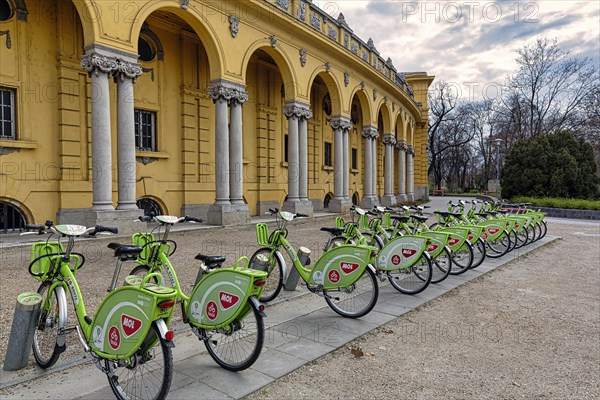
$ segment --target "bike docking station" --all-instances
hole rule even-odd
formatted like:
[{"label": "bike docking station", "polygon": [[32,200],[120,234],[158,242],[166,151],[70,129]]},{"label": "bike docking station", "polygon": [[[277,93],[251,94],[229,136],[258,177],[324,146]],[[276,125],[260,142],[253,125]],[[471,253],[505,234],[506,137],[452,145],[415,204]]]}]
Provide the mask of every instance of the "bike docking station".
[{"label": "bike docking station", "polygon": [[33,292],[25,292],[17,296],[17,301],[7,349],[3,369],[6,371],[13,371],[25,368],[28,364],[30,358],[35,329],[40,314],[42,298],[40,294]]},{"label": "bike docking station", "polygon": [[[295,291],[299,280],[300,276],[296,268],[292,268],[285,282],[284,286],[284,290],[289,291]],[[305,247],[300,247],[297,253],[300,264],[304,267],[310,264],[310,255],[311,251]]]}]

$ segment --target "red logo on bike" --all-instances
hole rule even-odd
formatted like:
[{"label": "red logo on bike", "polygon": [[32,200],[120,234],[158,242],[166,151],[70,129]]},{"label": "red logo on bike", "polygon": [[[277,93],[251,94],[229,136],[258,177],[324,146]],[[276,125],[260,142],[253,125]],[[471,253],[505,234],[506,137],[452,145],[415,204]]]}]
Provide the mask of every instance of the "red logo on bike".
[{"label": "red logo on bike", "polygon": [[427,250],[428,252],[432,252],[438,249],[439,247],[439,246],[435,244],[431,244],[431,246],[430,244]]},{"label": "red logo on bike", "polygon": [[403,249],[402,250],[402,254],[405,258],[409,258],[413,256],[417,253],[417,250],[409,249],[405,248]]},{"label": "red logo on bike", "polygon": [[461,239],[455,238],[450,238],[448,243],[449,243],[450,246],[453,246],[457,244],[460,240]]},{"label": "red logo on bike", "polygon": [[359,268],[359,264],[358,263],[342,262],[341,261],[340,265],[342,272],[347,275],[355,271]]},{"label": "red logo on bike", "polygon": [[488,233],[491,235],[493,235],[500,231],[500,229],[498,228],[488,228]]},{"label": "red logo on bike", "polygon": [[519,223],[515,223],[515,228],[519,228],[520,224],[519,226]]},{"label": "red logo on bike", "polygon": [[142,321],[138,319],[125,314],[122,314],[121,318],[121,322],[124,335],[127,338],[134,334],[140,329],[142,325]]},{"label": "red logo on bike", "polygon": [[487,233],[483,232],[482,231],[482,236],[481,236],[484,241],[487,240],[488,236]]},{"label": "red logo on bike", "polygon": [[328,274],[328,279],[333,283],[338,283],[340,279],[340,275],[338,271],[336,270],[331,270]]},{"label": "red logo on bike", "polygon": [[115,326],[111,326],[108,333],[108,339],[110,347],[114,350],[117,350],[120,346],[120,342],[121,340],[119,331],[117,327]]},{"label": "red logo on bike", "polygon": [[393,265],[397,265],[401,263],[401,258],[400,256],[396,254],[397,255],[392,256],[391,260]]},{"label": "red logo on bike", "polygon": [[239,300],[239,296],[225,292],[220,292],[219,294],[219,298],[221,305],[224,310],[226,310],[237,304]]},{"label": "red logo on bike", "polygon": [[469,235],[468,238],[469,241],[472,241],[474,237],[475,236]]},{"label": "red logo on bike", "polygon": [[206,312],[207,316],[210,320],[214,320],[217,318],[218,312],[217,305],[215,302],[211,301],[207,304],[206,308]]}]

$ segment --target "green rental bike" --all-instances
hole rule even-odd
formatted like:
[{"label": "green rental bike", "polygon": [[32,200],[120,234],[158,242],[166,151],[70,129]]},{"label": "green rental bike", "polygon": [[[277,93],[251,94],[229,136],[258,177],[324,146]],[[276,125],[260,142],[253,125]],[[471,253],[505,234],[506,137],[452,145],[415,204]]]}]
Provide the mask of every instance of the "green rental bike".
[{"label": "green rental bike", "polygon": [[159,222],[155,229],[164,228],[164,232],[155,240],[154,232],[146,233],[135,233],[132,237],[133,244],[142,247],[143,251],[136,260],[138,264],[125,279],[126,284],[135,286],[149,275],[161,277],[166,273],[170,285],[176,292],[177,300],[180,304],[184,323],[189,324],[193,332],[205,345],[211,357],[223,368],[233,371],[241,371],[251,366],[260,355],[264,340],[264,307],[258,300],[266,283],[267,273],[248,268],[248,257],[242,257],[231,267],[220,267],[225,261],[225,257],[198,254],[195,258],[199,261],[199,270],[190,296],[183,293],[174,268],[169,259],[177,244],[167,238],[173,225],[184,222],[203,222],[199,219],[193,217],[159,216],[150,215],[139,217],[142,222]]},{"label": "green rental bike", "polygon": [[[34,335],[33,351],[36,362],[41,368],[50,368],[66,348],[66,338],[71,332],[76,332],[84,350],[92,355],[97,367],[107,375],[110,387],[118,399],[165,399],[171,385],[173,366],[171,349],[174,332],[167,327],[172,315],[176,297],[175,290],[149,282],[157,274],[151,274],[134,286],[115,288],[122,264],[126,260],[136,257],[143,250],[139,247],[110,244],[117,261],[109,293],[101,303],[93,316],[89,316],[84,305],[84,300],[75,275],[84,266],[85,258],[82,254],[74,252],[75,238],[85,235],[92,236],[106,232],[117,233],[116,228],[97,226],[88,228],[77,225],[54,225],[48,220],[45,225],[26,225],[26,229],[38,234],[50,233],[67,239],[66,246],[59,241],[40,241],[32,245],[29,272],[35,279],[41,282],[38,292],[44,298]],[[79,325],[68,326],[67,293],[70,293]]]},{"label": "green rental bike", "polygon": [[[263,246],[254,253],[250,260],[250,265],[264,265],[268,273],[267,284],[269,291],[267,299],[273,300],[284,286],[283,278],[285,275],[286,263],[279,249],[283,248],[293,262],[293,266],[310,291],[324,297],[328,305],[338,314],[345,317],[354,318],[362,317],[371,311],[377,302],[379,291],[376,275],[376,271],[373,265],[377,249],[372,246],[357,244],[341,244],[323,253],[312,268],[308,267],[310,260],[305,265],[301,262],[298,254],[287,240],[287,224],[297,218],[306,216],[270,208],[269,212],[276,217],[277,228],[269,235],[267,224],[261,223],[256,225],[257,238],[259,245]],[[304,253],[309,253],[309,249],[299,248]]]}]

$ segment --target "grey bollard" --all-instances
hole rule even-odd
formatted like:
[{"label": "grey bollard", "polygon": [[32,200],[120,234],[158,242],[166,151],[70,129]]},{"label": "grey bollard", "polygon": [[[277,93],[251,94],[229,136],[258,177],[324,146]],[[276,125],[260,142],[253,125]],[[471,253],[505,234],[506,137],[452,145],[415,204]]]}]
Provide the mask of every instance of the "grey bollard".
[{"label": "grey bollard", "polygon": [[40,294],[33,292],[22,293],[18,296],[8,345],[3,369],[7,371],[12,371],[24,368],[28,364],[31,353],[31,348],[36,327],[40,313],[42,298]]},{"label": "grey bollard", "polygon": [[[285,282],[284,289],[287,291],[295,291],[298,281],[300,277],[298,272],[295,267],[292,266],[289,274]],[[300,247],[297,253],[299,261],[303,267],[306,265],[309,260],[310,254],[310,250],[304,247]]]}]

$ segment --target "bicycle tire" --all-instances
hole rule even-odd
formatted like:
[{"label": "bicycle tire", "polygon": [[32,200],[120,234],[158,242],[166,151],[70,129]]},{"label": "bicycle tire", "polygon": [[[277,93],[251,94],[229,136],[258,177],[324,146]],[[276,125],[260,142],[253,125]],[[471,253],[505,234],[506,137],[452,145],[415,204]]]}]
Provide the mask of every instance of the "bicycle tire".
[{"label": "bicycle tire", "polygon": [[437,227],[443,227],[444,225],[438,222],[436,222],[429,225],[429,229],[432,231],[436,230]]},{"label": "bicycle tire", "polygon": [[511,247],[511,240],[508,233],[505,229],[501,236],[495,240],[487,242],[487,248],[491,250],[487,252],[487,256],[491,258],[498,258],[504,256],[508,252]]},{"label": "bicycle tire", "polygon": [[538,220],[535,225],[536,233],[536,241],[542,238],[543,236],[543,229],[542,225]]},{"label": "bicycle tire", "polygon": [[338,236],[331,238],[330,241],[329,240],[328,245],[324,250],[326,251],[339,246],[344,245],[345,245],[347,240],[343,237],[341,236]]},{"label": "bicycle tire", "polygon": [[486,247],[485,243],[482,238],[478,238],[474,245],[472,243],[473,253],[473,262],[470,269],[476,268],[482,264],[486,257]]},{"label": "bicycle tire", "polygon": [[[105,360],[105,366],[110,387],[117,398],[124,400],[146,399],[159,400],[165,399],[170,389],[173,371],[173,365],[172,352],[165,339],[160,336],[157,328],[153,323],[141,347],[128,361],[130,365],[118,366],[120,360]],[[154,342],[152,346],[147,345]],[[156,352],[159,346],[160,351]]]},{"label": "bicycle tire", "polygon": [[544,238],[546,236],[547,232],[547,224],[543,218],[540,222],[542,226],[543,229],[542,233],[541,238]]},{"label": "bicycle tire", "polygon": [[261,353],[264,341],[264,324],[263,317],[256,305],[253,301],[249,300],[247,304],[251,309],[242,320],[237,320],[228,325],[229,332],[224,332],[223,328],[211,330],[201,329],[200,330],[205,345],[211,357],[223,368],[232,371],[240,371],[248,368],[255,362]]},{"label": "bicycle tire", "polygon": [[443,250],[435,259],[432,259],[432,276],[431,283],[435,284],[443,281],[449,276],[452,266],[452,258],[450,250],[445,246]]},{"label": "bicycle tire", "polygon": [[453,275],[459,275],[465,272],[472,267],[474,260],[474,253],[472,244],[466,239],[462,247],[456,251],[452,252],[452,262],[453,260],[452,268],[450,274]]},{"label": "bicycle tire", "polygon": [[386,228],[385,230],[389,236],[391,238],[388,241],[394,240],[393,239],[397,236],[394,234],[395,230],[395,229],[390,228]]},{"label": "bicycle tire", "polygon": [[283,275],[284,275],[282,262],[269,247],[264,247],[257,250],[250,258],[249,265],[252,265],[256,257],[261,254],[265,255],[268,260],[268,270],[266,271],[268,274],[263,291],[259,300],[262,302],[269,302],[275,299],[280,292],[283,286]]},{"label": "bicycle tire", "polygon": [[427,253],[423,253],[419,260],[411,267],[398,270],[388,271],[386,273],[390,284],[397,290],[402,293],[411,295],[420,293],[428,287],[431,282],[432,276],[432,263],[431,258]]},{"label": "bicycle tire", "polygon": [[[149,273],[150,269],[151,268],[147,265],[138,265],[128,274],[131,275],[138,275],[143,278],[144,277]],[[154,276],[150,278],[148,282],[156,284],[158,284],[158,279]],[[163,284],[165,280],[163,278]]]},{"label": "bicycle tire", "polygon": [[509,230],[509,235],[511,242],[511,247],[508,252],[512,252],[516,247],[517,241],[518,240],[517,235],[517,233],[512,227],[510,231]]},{"label": "bicycle tire", "polygon": [[60,303],[55,289],[50,295],[47,291],[51,285],[51,281],[45,281],[40,286],[37,291],[42,297],[44,305],[46,296],[51,295],[51,301],[50,308],[47,313],[42,309],[35,330],[32,345],[33,352],[36,363],[42,368],[46,369],[55,364],[61,354],[65,349],[67,345],[59,346],[58,343],[59,331],[65,328],[61,322],[61,315],[66,315],[66,310],[61,310]]},{"label": "bicycle tire", "polygon": [[361,234],[365,237],[367,245],[377,247],[377,252],[381,251],[381,250],[384,246],[383,240],[377,235],[373,233],[369,232]]},{"label": "bicycle tire", "polygon": [[[362,276],[354,283],[347,287],[334,290],[324,290],[323,292],[327,303],[332,310],[343,317],[352,318],[359,318],[369,313],[374,307],[378,299],[379,291],[376,275],[368,265]],[[357,306],[353,307],[354,303]]]},{"label": "bicycle tire", "polygon": [[520,232],[517,233],[517,248],[521,248],[529,243],[529,231],[527,227],[523,226]]}]

